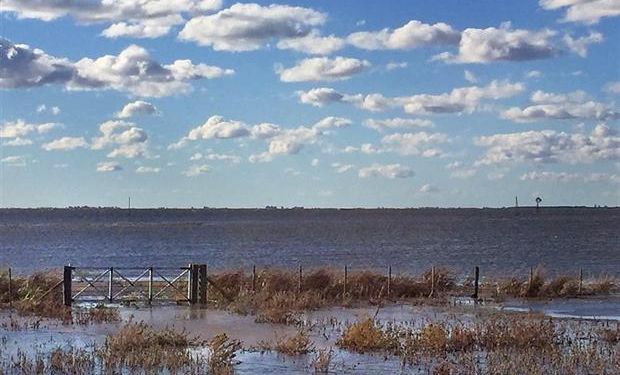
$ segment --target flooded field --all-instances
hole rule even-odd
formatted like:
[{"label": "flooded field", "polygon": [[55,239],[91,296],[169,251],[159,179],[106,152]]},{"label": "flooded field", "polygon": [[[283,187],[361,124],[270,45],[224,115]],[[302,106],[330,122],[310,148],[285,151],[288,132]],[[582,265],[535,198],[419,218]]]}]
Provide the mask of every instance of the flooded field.
[{"label": "flooded field", "polygon": [[[315,372],[318,353],[330,353],[329,372],[349,374],[379,374],[392,373],[427,374],[446,360],[456,363],[463,360],[462,353],[456,352],[425,356],[423,348],[419,355],[409,357],[386,350],[369,350],[360,352],[342,347],[339,341],[348,327],[369,317],[381,327],[409,332],[423,331],[435,323],[453,327],[474,327],[481,322],[501,318],[516,322],[531,320],[535,325],[550,322],[559,338],[574,340],[574,344],[565,344],[567,350],[587,347],[594,338],[582,335],[603,332],[619,332],[620,317],[618,313],[619,299],[615,297],[603,298],[529,302],[509,301],[501,304],[479,305],[453,299],[452,305],[432,306],[417,306],[405,303],[352,308],[334,307],[305,313],[297,325],[256,323],[254,316],[245,316],[219,310],[190,308],[186,306],[163,306],[152,308],[119,307],[121,322],[83,325],[64,325],[53,320],[17,317],[15,313],[4,311],[0,317],[0,350],[3,367],[7,370],[21,352],[34,357],[62,348],[89,350],[94,345],[104,345],[107,336],[116,332],[128,322],[143,322],[156,329],[172,328],[175,332],[186,332],[198,339],[208,341],[218,334],[226,333],[230,340],[240,340],[242,347],[235,358],[234,372],[240,374],[303,374]],[[296,355],[284,354],[269,346],[296,335],[301,331],[306,332],[309,341],[308,352]],[[609,369],[613,370],[613,363],[619,359],[618,346],[616,342],[598,349],[608,352],[600,358],[608,362]],[[208,347],[191,349],[194,355],[208,358],[212,353]],[[481,360],[492,360],[480,350],[462,350]]]}]

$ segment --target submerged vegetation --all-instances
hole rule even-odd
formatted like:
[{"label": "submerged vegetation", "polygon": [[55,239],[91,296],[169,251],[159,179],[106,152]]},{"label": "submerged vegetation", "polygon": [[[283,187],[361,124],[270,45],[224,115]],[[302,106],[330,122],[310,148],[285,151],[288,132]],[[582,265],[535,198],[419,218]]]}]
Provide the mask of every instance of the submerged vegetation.
[{"label": "submerged vegetation", "polygon": [[[234,313],[255,315],[257,322],[287,324],[296,324],[303,312],[329,306],[380,305],[388,301],[405,300],[420,304],[445,304],[448,296],[469,296],[473,294],[473,279],[469,276],[464,278],[445,268],[434,268],[419,275],[394,275],[367,270],[357,270],[346,273],[332,268],[320,268],[304,272],[276,269],[265,269],[251,275],[243,270],[226,271],[210,274],[209,298],[208,307],[226,309]],[[119,320],[117,309],[100,305],[89,309],[65,307],[62,303],[61,274],[47,271],[12,278],[10,289],[7,272],[0,272],[0,306],[8,307],[10,302],[19,314],[60,320],[66,323],[112,322]],[[546,278],[543,267],[538,267],[527,278],[485,279],[480,280],[478,298],[482,300],[497,301],[507,298],[558,298],[610,294],[618,291],[617,280],[607,276],[584,280],[576,276],[559,275],[553,278]],[[137,283],[137,288],[147,289],[147,285]]]},{"label": "submerged vegetation", "polygon": [[[482,312],[477,310],[475,315],[426,318],[409,322],[383,322],[372,316],[364,316],[353,322],[335,322],[326,329],[327,323],[308,322],[303,312],[336,305],[347,307],[370,306],[378,312],[385,303],[398,300],[416,304],[448,305],[450,296],[470,296],[473,291],[472,280],[460,278],[448,269],[435,268],[416,276],[383,274],[367,270],[348,272],[345,279],[342,271],[324,268],[300,272],[265,268],[253,275],[240,270],[210,274],[208,307],[254,316],[257,323],[288,324],[287,334],[259,343],[258,349],[307,361],[307,368],[317,373],[334,372],[335,358],[346,353],[381,356],[396,359],[403,367],[433,374],[540,374],[551,373],[574,374],[620,374],[620,325],[591,323],[545,318],[539,315]],[[42,320],[57,320],[64,324],[91,324],[115,322],[103,341],[79,346],[70,343],[51,348],[18,349],[10,353],[0,341],[0,373],[37,374],[148,373],[177,374],[232,374],[238,362],[237,354],[244,349],[241,342],[222,332],[206,340],[169,327],[157,328],[130,320],[122,325],[118,309],[103,306],[70,308],[62,305],[62,288],[54,288],[61,276],[52,272],[41,272],[29,276],[12,278],[9,297],[8,275],[0,273],[0,300],[7,309],[10,303],[17,314],[9,313],[0,328],[8,332],[20,330],[38,330]],[[480,281],[479,299],[489,301],[511,298],[558,298],[617,293],[617,281],[608,277],[584,280],[570,276],[547,277],[540,266],[527,277]]]},{"label": "submerged vegetation", "polygon": [[609,329],[598,330],[588,326],[574,326],[568,322],[556,321],[542,317],[498,314],[466,324],[453,320],[436,320],[425,322],[413,327],[403,325],[381,324],[368,316],[347,326],[337,344],[344,349],[362,353],[377,352],[398,356],[404,365],[419,367],[429,366],[433,374],[545,374],[549,373],[566,374],[620,374],[620,347],[617,341],[618,324],[615,330]]},{"label": "submerged vegetation", "polygon": [[62,288],[58,286],[62,275],[52,271],[41,271],[28,276],[12,277],[10,281],[10,289],[8,274],[0,271],[0,298],[1,306],[5,308],[12,307],[21,315],[58,320],[66,324],[83,324],[110,322],[116,322],[120,320],[117,309],[100,304],[90,308],[71,308],[64,305],[62,298]]},{"label": "submerged vegetation", "polygon": [[[118,331],[107,336],[102,346],[95,344],[80,348],[71,345],[59,346],[48,352],[38,349],[32,354],[20,349],[9,359],[5,358],[0,365],[6,373],[27,374],[91,374],[95,373],[114,374],[126,373],[135,374],[153,373],[180,374],[204,374],[209,369],[227,364],[228,357],[238,350],[238,345],[232,348],[233,353],[225,357],[213,355],[208,362],[198,351],[207,344],[191,337],[186,332],[178,332],[168,328],[155,329],[143,323],[129,322],[121,327]],[[214,353],[221,350],[212,345]],[[208,372],[214,374],[223,374],[227,372]]]},{"label": "submerged vegetation", "polygon": [[[604,324],[552,319],[538,315],[522,314],[490,313],[462,321],[446,316],[408,322],[381,322],[371,317],[362,317],[353,323],[345,323],[335,343],[338,350],[321,343],[322,339],[312,328],[300,327],[297,332],[260,345],[260,351],[271,351],[305,361],[307,368],[317,373],[337,372],[342,364],[334,363],[334,356],[341,358],[349,352],[372,356],[378,354],[381,361],[393,358],[405,372],[440,374],[502,375],[507,374],[620,374],[620,344],[618,340],[619,324]],[[156,329],[145,324],[129,321],[116,332],[108,335],[103,343],[78,347],[68,344],[45,351],[41,349],[30,351],[20,349],[9,357],[0,344],[0,366],[4,373],[35,374],[90,374],[94,373],[155,374],[233,374],[238,363],[237,356],[243,348],[241,342],[220,332],[207,342],[168,328]]]},{"label": "submerged vegetation", "polygon": [[[402,275],[389,276],[375,271],[365,270],[349,272],[345,277],[342,271],[326,268],[312,270],[301,275],[297,272],[277,269],[265,269],[254,276],[243,271],[227,271],[210,275],[217,288],[210,288],[210,305],[219,308],[227,309],[235,313],[255,315],[257,322],[296,324],[303,312],[329,306],[381,305],[382,303],[400,300],[420,304],[438,304],[447,303],[449,296],[469,296],[473,294],[473,282],[469,277],[460,283],[456,274],[445,268],[436,268],[427,271],[418,276]],[[559,298],[610,294],[618,291],[618,284],[616,280],[607,276],[582,281],[578,276],[571,277],[562,275],[546,279],[543,267],[538,267],[529,278],[489,279],[480,281],[478,298],[482,300],[499,301],[508,298]]]}]

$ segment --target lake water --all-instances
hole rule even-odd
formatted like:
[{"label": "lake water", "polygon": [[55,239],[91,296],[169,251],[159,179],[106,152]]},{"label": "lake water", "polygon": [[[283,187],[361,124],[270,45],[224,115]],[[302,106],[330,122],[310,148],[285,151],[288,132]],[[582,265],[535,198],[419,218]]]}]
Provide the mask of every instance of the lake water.
[{"label": "lake water", "polygon": [[526,275],[532,265],[543,264],[549,273],[576,273],[583,267],[586,276],[605,273],[620,277],[620,208],[535,208],[525,207],[516,209],[303,210],[251,210],[197,209],[192,210],[44,209],[30,210],[0,209],[0,265],[9,265],[19,272],[29,272],[43,268],[54,268],[69,264],[76,266],[182,266],[191,262],[206,263],[213,269],[272,266],[291,267],[299,265],[383,269],[391,264],[395,272],[419,272],[433,265],[447,266],[466,274],[475,265],[481,266],[482,275]]}]

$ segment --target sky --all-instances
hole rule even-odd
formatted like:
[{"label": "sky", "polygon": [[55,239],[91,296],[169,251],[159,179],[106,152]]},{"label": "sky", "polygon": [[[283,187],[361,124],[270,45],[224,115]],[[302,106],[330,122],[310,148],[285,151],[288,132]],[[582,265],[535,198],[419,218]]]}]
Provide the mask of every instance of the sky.
[{"label": "sky", "polygon": [[533,205],[535,197],[542,197],[544,205],[618,205],[620,201],[620,42],[620,0],[438,1],[301,1],[238,3],[221,0],[54,0],[3,0],[0,6],[0,207],[126,206],[129,196],[133,207],[263,207],[267,205],[317,207],[511,207],[517,195],[521,205]]}]

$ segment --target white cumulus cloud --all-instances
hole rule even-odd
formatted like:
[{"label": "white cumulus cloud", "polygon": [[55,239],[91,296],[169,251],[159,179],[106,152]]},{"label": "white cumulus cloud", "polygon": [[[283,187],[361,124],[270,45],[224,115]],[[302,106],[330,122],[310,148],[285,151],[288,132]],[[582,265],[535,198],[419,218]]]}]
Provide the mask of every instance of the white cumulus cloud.
[{"label": "white cumulus cloud", "polygon": [[138,115],[152,115],[158,113],[157,108],[151,103],[144,101],[139,100],[132,102],[128,103],[115,115],[119,118],[127,118],[132,117]]},{"label": "white cumulus cloud", "polygon": [[420,155],[424,157],[433,157],[440,156],[444,153],[435,146],[439,145],[450,141],[447,135],[443,133],[430,133],[422,131],[423,132],[411,133],[397,133],[384,136],[381,141],[387,150],[398,153],[402,155]]},{"label": "white cumulus cloud", "polygon": [[540,0],[539,2],[541,7],[548,10],[565,9],[565,13],[562,21],[567,22],[575,22],[589,24],[594,24],[599,22],[601,18],[608,17],[613,17],[620,16],[620,2],[613,0]]},{"label": "white cumulus cloud", "polygon": [[327,117],[310,126],[300,126],[296,128],[291,128],[283,129],[276,135],[269,139],[268,149],[264,152],[250,156],[249,161],[253,163],[260,162],[268,162],[281,155],[291,155],[299,153],[305,145],[317,143],[323,136],[329,134],[334,129],[345,127],[352,123],[349,119],[337,117]]},{"label": "white cumulus cloud", "polygon": [[530,131],[477,137],[474,140],[476,145],[486,148],[485,154],[477,161],[475,165],[488,165],[523,162],[548,163],[560,162],[577,163],[589,163],[600,160],[620,160],[620,137],[617,132],[606,125],[600,124],[594,128],[590,134],[558,132],[552,130]]},{"label": "white cumulus cloud", "polygon": [[57,123],[53,123],[31,124],[26,122],[22,119],[18,119],[14,121],[7,121],[0,125],[0,139],[11,139],[3,144],[9,146],[19,146],[32,144],[32,140],[25,138],[35,133],[44,134],[62,127],[62,125]]},{"label": "white cumulus cloud", "polygon": [[579,91],[563,94],[549,93],[537,90],[530,97],[530,105],[522,108],[516,107],[512,107],[500,113],[502,117],[516,122],[532,122],[551,119],[554,120],[586,119],[605,120],[611,120],[620,118],[620,112],[607,104],[590,100],[584,91]]},{"label": "white cumulus cloud", "polygon": [[27,164],[27,160],[25,156],[19,155],[14,155],[10,156],[7,156],[1,159],[0,158],[0,163],[4,164],[11,167],[25,167]]},{"label": "white cumulus cloud", "polygon": [[419,192],[424,193],[432,193],[439,192],[439,189],[435,186],[430,184],[426,184],[422,186],[421,186],[419,190]]},{"label": "white cumulus cloud", "polygon": [[139,174],[150,174],[159,173],[161,169],[162,168],[156,167],[151,167],[143,166],[139,166],[136,170],[135,172]]},{"label": "white cumulus cloud", "polygon": [[564,36],[563,40],[566,46],[573,52],[582,57],[587,57],[588,49],[589,44],[598,44],[602,43],[604,39],[602,34],[598,32],[590,32],[589,36],[586,36],[575,38],[568,34]]},{"label": "white cumulus cloud", "polygon": [[101,162],[97,164],[96,171],[99,172],[111,172],[120,171],[123,169],[121,165],[115,162]]},{"label": "white cumulus cloud", "polygon": [[233,74],[234,70],[201,64],[195,64],[188,60],[177,60],[170,64],[164,65],[152,59],[146,49],[133,44],[116,55],[108,55],[94,59],[83,58],[76,62],[72,62],[67,59],[53,57],[38,49],[21,44],[15,44],[5,39],[0,39],[0,88],[17,88],[41,86],[48,84],[62,84],[70,90],[115,90],[143,97],[159,97],[188,92],[191,88],[190,80],[211,79]]},{"label": "white cumulus cloud", "polygon": [[60,150],[64,151],[69,150],[73,150],[79,148],[86,148],[89,146],[87,141],[82,137],[63,137],[41,145],[43,150],[50,151],[56,151]]},{"label": "white cumulus cloud", "polygon": [[181,24],[186,20],[183,15],[210,12],[220,9],[222,5],[222,0],[177,0],[173,1],[161,0],[94,0],[84,1],[62,0],[49,1],[33,0],[3,0],[0,11],[14,13],[18,18],[35,19],[46,21],[52,21],[62,17],[71,17],[79,24],[97,24],[101,23],[110,25],[101,33],[106,37],[114,38],[123,36],[137,38],[153,38],[162,36],[169,33],[172,27]]},{"label": "white cumulus cloud", "polygon": [[412,177],[414,173],[411,168],[402,165],[397,163],[395,164],[386,164],[386,165],[375,163],[370,166],[362,168],[358,171],[358,175],[360,178],[379,177],[384,177],[389,179],[404,178]]},{"label": "white cumulus cloud", "polygon": [[349,43],[358,48],[370,50],[383,50],[387,49],[396,50],[406,50],[424,46],[440,44],[458,44],[461,34],[449,25],[444,23],[428,24],[415,20],[411,20],[407,24],[395,29],[386,28],[379,31],[370,31],[356,32],[349,35],[347,39]]},{"label": "white cumulus cloud", "polygon": [[321,36],[319,30],[313,30],[306,35],[299,37],[282,39],[277,44],[278,49],[287,49],[308,54],[319,55],[329,55],[343,48],[346,43],[344,39],[332,35],[326,36]]},{"label": "white cumulus cloud", "polygon": [[121,120],[116,120],[112,121],[107,121],[99,125],[100,135],[92,139],[91,144],[91,149],[98,150],[109,148],[113,149],[107,155],[107,157],[114,158],[118,157],[131,158],[144,157],[148,155],[148,134],[141,128],[137,127],[134,123]]},{"label": "white cumulus cloud", "polygon": [[434,123],[430,120],[426,119],[412,118],[389,118],[387,119],[368,119],[364,121],[364,125],[369,128],[373,129],[379,132],[383,132],[389,130],[406,128],[433,127]]},{"label": "white cumulus cloud", "polygon": [[181,40],[192,41],[204,46],[211,46],[214,50],[227,51],[250,51],[259,49],[275,38],[280,39],[300,38],[310,34],[314,27],[322,25],[326,20],[326,14],[307,8],[274,4],[267,6],[251,3],[244,4],[236,3],[230,7],[222,10],[215,14],[195,17],[188,21],[178,35]]},{"label": "white cumulus cloud", "polygon": [[194,165],[190,166],[187,170],[183,171],[182,174],[188,177],[194,177],[207,173],[211,171],[211,167],[209,165],[203,164],[201,165]]},{"label": "white cumulus cloud", "polygon": [[323,57],[310,58],[299,61],[295,66],[288,68],[279,68],[275,71],[279,74],[281,81],[286,82],[321,81],[345,80],[356,74],[359,74],[371,65],[368,61],[342,57],[333,58]]},{"label": "white cumulus cloud", "polygon": [[609,183],[620,184],[620,176],[614,174],[602,173],[592,173],[588,174],[560,172],[538,171],[533,171],[523,174],[520,178],[521,180],[526,181],[557,182],[574,182],[597,183]]},{"label": "white cumulus cloud", "polygon": [[406,113],[423,115],[439,113],[450,113],[473,112],[486,100],[498,100],[512,97],[519,94],[525,90],[524,83],[494,80],[485,86],[473,86],[456,88],[447,93],[437,94],[416,94],[409,96],[387,97],[379,93],[365,94],[345,94],[326,87],[312,89],[308,91],[297,91],[300,102],[306,104],[321,107],[331,103],[342,103],[351,104],[362,109],[375,112],[382,111],[392,107],[401,107]]},{"label": "white cumulus cloud", "polygon": [[535,31],[520,29],[511,29],[510,23],[504,23],[500,28],[490,27],[485,29],[467,28],[462,32],[457,55],[445,52],[435,56],[434,60],[441,60],[451,63],[488,63],[498,61],[520,61],[546,58],[554,56],[559,52],[552,39],[556,35],[555,31],[547,29]]}]

